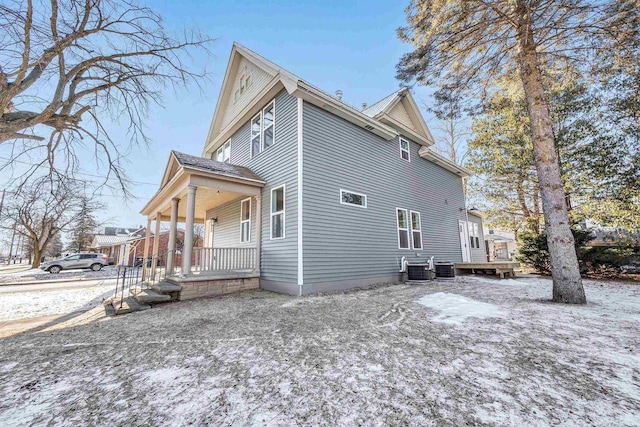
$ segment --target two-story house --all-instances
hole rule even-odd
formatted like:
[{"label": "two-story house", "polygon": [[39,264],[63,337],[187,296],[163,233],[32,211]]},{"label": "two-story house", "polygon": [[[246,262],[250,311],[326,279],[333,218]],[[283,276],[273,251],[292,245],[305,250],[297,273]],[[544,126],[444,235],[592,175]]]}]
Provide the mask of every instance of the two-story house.
[{"label": "two-story house", "polygon": [[[400,258],[414,259],[435,256],[436,260],[457,262],[471,260],[471,235],[462,182],[469,172],[432,151],[433,138],[410,92],[403,88],[364,109],[356,109],[240,45],[234,43],[212,122],[200,157],[172,151],[158,192],[141,212],[149,218],[147,230],[153,222],[170,221],[174,241],[178,222],[185,222],[184,252],[179,266],[168,260],[169,280],[182,286],[182,299],[257,287],[292,294],[337,290],[380,282],[400,281]],[[204,224],[204,247],[192,249],[194,224]],[[159,253],[147,243],[146,254]],[[175,251],[170,238],[169,251]]]}]

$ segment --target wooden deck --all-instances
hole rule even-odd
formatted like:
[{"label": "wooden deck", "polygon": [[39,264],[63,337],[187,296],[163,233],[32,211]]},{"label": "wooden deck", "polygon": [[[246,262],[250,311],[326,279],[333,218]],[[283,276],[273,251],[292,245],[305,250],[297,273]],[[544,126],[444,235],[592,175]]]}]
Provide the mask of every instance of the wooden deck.
[{"label": "wooden deck", "polygon": [[474,263],[470,262],[460,263],[455,263],[455,271],[456,275],[470,272],[474,274],[492,274],[498,276],[502,279],[506,277],[515,277],[514,269],[518,268],[521,265],[517,262],[509,261],[499,261],[495,262],[488,262]]}]

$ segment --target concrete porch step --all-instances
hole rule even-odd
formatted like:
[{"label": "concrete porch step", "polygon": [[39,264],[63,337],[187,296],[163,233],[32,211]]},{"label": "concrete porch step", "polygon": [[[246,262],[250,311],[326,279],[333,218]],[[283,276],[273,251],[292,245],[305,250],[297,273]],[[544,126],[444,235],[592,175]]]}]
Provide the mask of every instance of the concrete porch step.
[{"label": "concrete porch step", "polygon": [[182,289],[182,286],[178,284],[166,281],[161,281],[150,288],[155,292],[161,294],[166,294],[171,295],[175,293],[179,293]]},{"label": "concrete porch step", "polygon": [[113,300],[111,303],[115,315],[125,314],[138,311],[146,310],[151,308],[151,306],[146,304],[142,304],[138,303],[134,297],[130,296],[123,299],[122,305],[121,307],[120,300]]},{"label": "concrete porch step", "polygon": [[134,297],[138,303],[143,304],[154,304],[171,301],[172,299],[171,295],[167,294],[162,294],[150,289],[144,289],[146,290],[141,290],[134,295]]}]

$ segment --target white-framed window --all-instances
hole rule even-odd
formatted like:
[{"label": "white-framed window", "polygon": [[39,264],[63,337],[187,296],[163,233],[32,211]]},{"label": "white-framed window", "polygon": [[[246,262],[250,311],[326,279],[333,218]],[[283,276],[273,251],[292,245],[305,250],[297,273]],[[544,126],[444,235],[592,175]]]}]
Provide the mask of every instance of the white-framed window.
[{"label": "white-framed window", "polygon": [[479,225],[476,223],[469,222],[468,224],[470,243],[470,247],[473,248],[480,248],[479,241],[480,234],[479,231]]},{"label": "white-framed window", "polygon": [[246,242],[250,242],[251,222],[251,198],[246,198],[241,201],[241,212],[240,217],[241,231],[240,242],[244,243]]},{"label": "white-framed window", "polygon": [[408,141],[402,138],[399,138],[399,142],[401,158],[406,161],[410,162],[410,145]]},{"label": "white-framed window", "polygon": [[399,249],[410,249],[409,236],[409,217],[407,209],[396,208],[397,218],[398,241],[398,245]]},{"label": "white-framed window", "polygon": [[257,155],[275,143],[275,101],[273,100],[266,106],[252,119],[250,128],[251,136],[251,155],[252,157]]},{"label": "white-framed window", "polygon": [[230,163],[230,154],[231,140],[230,140],[218,148],[218,149],[216,153],[215,160],[221,162]]},{"label": "white-framed window", "polygon": [[364,208],[367,208],[367,196],[363,194],[357,193],[347,190],[340,189],[340,203],[342,204],[356,206]]},{"label": "white-framed window", "polygon": [[411,221],[411,225],[412,241],[413,249],[423,249],[422,243],[421,224],[421,217],[419,212],[414,211],[410,211]]},{"label": "white-framed window", "polygon": [[271,229],[270,236],[271,240],[280,239],[285,238],[285,185],[272,189],[271,194],[270,221]]}]

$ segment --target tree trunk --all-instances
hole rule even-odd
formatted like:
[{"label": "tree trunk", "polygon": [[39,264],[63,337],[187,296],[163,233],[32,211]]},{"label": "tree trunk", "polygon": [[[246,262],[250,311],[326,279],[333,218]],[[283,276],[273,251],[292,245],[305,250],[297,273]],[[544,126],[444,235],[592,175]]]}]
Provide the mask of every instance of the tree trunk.
[{"label": "tree trunk", "polygon": [[31,267],[35,269],[39,267],[40,265],[40,261],[42,252],[37,244],[34,244],[33,251],[33,257],[34,255],[33,261]]},{"label": "tree trunk", "polygon": [[582,284],[574,243],[574,239],[571,231],[566,202],[548,103],[545,96],[536,49],[531,30],[530,16],[519,1],[517,36],[520,50],[519,51],[520,73],[524,89],[531,126],[531,134],[547,235],[553,284],[553,301],[576,304],[586,304],[586,298]]}]

